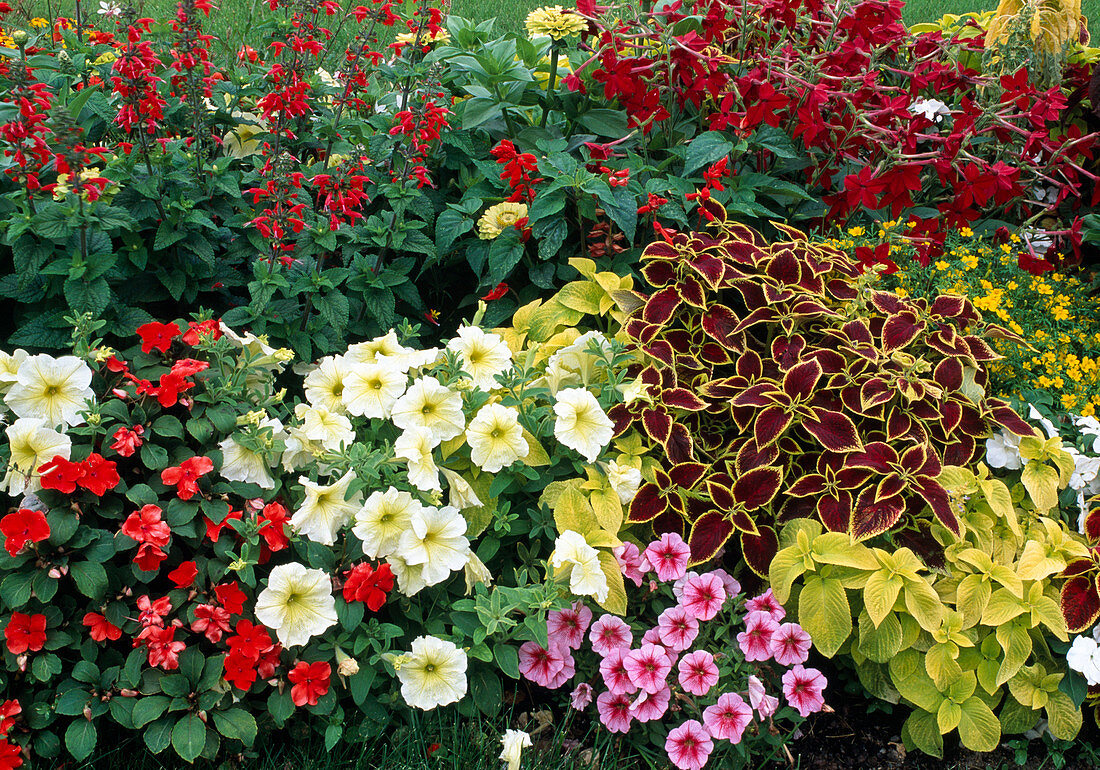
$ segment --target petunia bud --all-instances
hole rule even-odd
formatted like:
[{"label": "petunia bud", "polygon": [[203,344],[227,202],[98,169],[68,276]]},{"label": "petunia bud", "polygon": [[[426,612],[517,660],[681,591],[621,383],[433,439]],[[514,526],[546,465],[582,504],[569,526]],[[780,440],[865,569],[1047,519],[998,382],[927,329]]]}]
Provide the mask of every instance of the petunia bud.
[{"label": "petunia bud", "polygon": [[342,676],[353,676],[359,672],[359,665],[355,659],[348,655],[340,648],[336,646],[335,651],[335,656],[337,663],[337,673]]}]

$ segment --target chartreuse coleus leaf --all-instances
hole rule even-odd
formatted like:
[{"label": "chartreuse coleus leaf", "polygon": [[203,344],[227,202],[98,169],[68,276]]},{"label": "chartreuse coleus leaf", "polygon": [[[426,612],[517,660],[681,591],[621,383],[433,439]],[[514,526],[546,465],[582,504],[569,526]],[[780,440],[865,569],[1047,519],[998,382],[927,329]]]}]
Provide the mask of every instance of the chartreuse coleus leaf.
[{"label": "chartreuse coleus leaf", "polygon": [[1017,572],[1022,579],[1040,581],[1065,569],[1069,561],[1078,558],[1089,558],[1089,552],[1086,546],[1067,531],[1063,523],[1047,517],[1040,517],[1038,525],[1031,527],[1017,566]]},{"label": "chartreuse coleus leaf", "polygon": [[925,660],[926,671],[941,690],[963,674],[958,660],[961,648],[972,648],[975,642],[964,632],[967,628],[963,616],[955,610],[947,610],[944,614],[940,627],[931,633],[935,643],[928,649]]},{"label": "chartreuse coleus leaf", "polygon": [[944,605],[930,583],[918,573],[924,566],[909,548],[901,548],[891,553],[879,548],[873,548],[873,554],[879,566],[869,575],[863,590],[865,606],[872,620],[877,626],[893,608],[900,594],[903,598],[905,607],[924,629],[930,632],[940,627],[945,609]]},{"label": "chartreuse coleus leaf", "polygon": [[849,568],[845,581],[846,588],[861,587],[865,578],[857,573],[877,569],[879,564],[868,547],[853,542],[848,534],[832,532],[822,533],[821,523],[812,520],[804,519],[793,522],[784,528],[780,544],[788,546],[778,552],[770,565],[769,578],[775,595],[781,603],[789,598],[791,587],[794,581],[804,573],[814,571],[818,565],[830,565]]},{"label": "chartreuse coleus leaf", "polygon": [[993,584],[995,583],[1011,591],[1013,595],[1023,599],[1023,585],[1021,579],[1011,567],[995,563],[989,555],[975,548],[960,550],[955,556],[956,563],[961,562],[976,571],[960,580],[956,593],[956,609],[963,615],[964,627],[968,628],[978,622],[984,612],[993,591]]}]

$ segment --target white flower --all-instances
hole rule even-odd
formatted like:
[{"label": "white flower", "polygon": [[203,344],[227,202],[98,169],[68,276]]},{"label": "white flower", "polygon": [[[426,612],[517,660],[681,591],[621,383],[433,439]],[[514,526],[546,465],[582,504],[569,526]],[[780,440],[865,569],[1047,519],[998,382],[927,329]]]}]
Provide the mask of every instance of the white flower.
[{"label": "white flower", "polygon": [[401,345],[395,331],[391,329],[387,334],[375,338],[369,341],[350,345],[344,355],[350,364],[355,365],[366,363],[374,363],[378,356],[400,356],[412,351]]},{"label": "white flower", "polygon": [[625,505],[631,501],[641,485],[643,480],[639,470],[628,465],[620,465],[613,460],[608,464],[607,475],[609,483],[618,496],[621,503]]},{"label": "white flower", "polygon": [[299,482],[305,490],[305,500],[290,520],[290,524],[297,531],[312,541],[327,545],[333,545],[337,534],[352,518],[361,507],[362,503],[360,494],[356,493],[350,500],[345,499],[349,485],[356,479],[355,473],[349,470],[338,480],[330,485],[322,485],[311,481],[306,477],[300,477]]},{"label": "white flower", "polygon": [[457,330],[457,336],[449,341],[447,347],[461,355],[463,370],[469,375],[475,386],[484,391],[489,391],[497,387],[496,376],[512,368],[511,352],[502,337],[496,334],[485,332],[477,326],[465,326]]},{"label": "white flower", "polygon": [[518,420],[519,414],[515,408],[504,406],[498,403],[491,403],[481,407],[466,429],[466,439],[471,451],[471,461],[484,471],[494,473],[527,456],[530,450]]},{"label": "white flower", "polygon": [[929,120],[937,123],[941,121],[943,116],[949,115],[952,112],[944,102],[934,99],[928,99],[918,98],[910,105],[909,110],[914,115],[920,114]]},{"label": "white flower", "polygon": [[570,569],[570,589],[576,596],[592,596],[599,602],[605,601],[609,591],[607,579],[600,564],[597,551],[587,543],[583,535],[571,530],[566,530],[555,540],[555,548],[550,558],[551,565],[557,569]]},{"label": "white flower", "polygon": [[468,552],[466,564],[464,566],[464,573],[466,584],[466,594],[468,595],[472,593],[476,585],[481,584],[491,585],[493,579],[491,573],[487,567],[471,549]]},{"label": "white flower", "polygon": [[305,378],[303,384],[306,397],[311,404],[326,407],[330,412],[342,413],[346,410],[342,397],[345,379],[350,372],[351,368],[342,356],[327,356],[319,361],[317,366]]},{"label": "white flower", "polygon": [[437,467],[434,461],[432,451],[435,444],[431,433],[427,428],[416,427],[405,430],[394,443],[395,457],[406,460],[408,467],[408,481],[422,491],[441,491]]},{"label": "white flower", "polygon": [[986,461],[990,467],[1011,470],[1017,470],[1022,468],[1022,460],[1019,450],[1020,437],[1002,429],[999,434],[993,436],[986,440]]},{"label": "white flower", "polygon": [[[599,372],[598,362],[610,360],[612,351],[607,337],[598,331],[589,331],[579,336],[574,342],[551,355],[548,361],[548,370],[552,367],[559,370],[559,379],[569,375],[571,382],[578,385],[587,386],[595,381]],[[598,355],[589,351],[593,346],[599,350]]]},{"label": "white flower", "polygon": [[235,346],[244,350],[248,355],[248,362],[250,366],[262,368],[274,371],[282,369],[287,361],[292,359],[293,353],[286,349],[276,349],[268,344],[266,337],[258,337],[250,332],[239,335],[221,321],[219,327],[223,335]]},{"label": "white flower", "polygon": [[16,379],[5,397],[5,402],[19,418],[43,418],[51,428],[61,425],[74,426],[84,422],[79,413],[87,409],[87,402],[95,398],[91,385],[92,371],[85,362],[74,356],[53,357],[46,354],[25,357],[19,368]]},{"label": "white flower", "polygon": [[1068,667],[1084,676],[1089,686],[1094,686],[1100,684],[1100,647],[1095,639],[1085,636],[1077,636],[1066,654],[1066,658]]},{"label": "white flower", "polygon": [[553,409],[557,417],[554,429],[555,435],[560,443],[579,452],[589,463],[594,462],[613,436],[613,423],[603,411],[595,397],[588,391],[582,388],[569,388],[559,392]]},{"label": "white flower", "polygon": [[[1091,450],[1094,454],[1100,454],[1100,420],[1092,416],[1086,417],[1078,416],[1074,416],[1073,420],[1083,436],[1091,436],[1094,440]],[[17,354],[21,351],[16,351]]]},{"label": "white flower", "polygon": [[1053,438],[1059,435],[1059,431],[1050,420],[1044,418],[1034,405],[1029,404],[1029,419],[1040,423],[1046,433],[1048,438]]},{"label": "white flower", "polygon": [[523,748],[532,746],[531,738],[529,734],[521,730],[507,729],[501,739],[503,748],[499,758],[507,763],[507,770],[519,770]]},{"label": "white flower", "polygon": [[1071,456],[1075,464],[1075,468],[1068,485],[1075,490],[1083,490],[1095,481],[1100,470],[1100,457],[1088,456],[1082,454],[1072,447],[1064,447],[1065,451]]},{"label": "white flower", "polygon": [[385,557],[397,581],[398,591],[407,596],[413,596],[428,585],[423,575],[423,564],[409,565],[397,552]]},{"label": "white flower", "polygon": [[309,440],[317,443],[331,451],[336,451],[349,446],[355,441],[355,434],[347,417],[340,413],[334,412],[323,406],[312,406],[305,404],[298,404],[295,408],[295,415],[301,422],[302,429]]},{"label": "white flower", "polygon": [[121,8],[117,3],[100,0],[98,14],[110,17],[116,17],[121,15]]},{"label": "white flower", "polygon": [[447,481],[449,490],[449,504],[460,510],[470,508],[479,507],[484,504],[480,499],[471,485],[458,473],[444,467],[439,467],[439,470]]},{"label": "white flower", "polygon": [[462,409],[462,397],[460,393],[443,386],[434,377],[426,376],[418,379],[410,386],[406,393],[397,400],[392,409],[391,417],[394,424],[404,430],[412,428],[426,428],[431,434],[434,446],[461,434],[465,427],[465,419]]},{"label": "white flower", "polygon": [[390,555],[397,549],[398,541],[402,533],[410,528],[412,514],[421,508],[421,504],[407,492],[392,487],[384,492],[376,491],[369,496],[361,508],[355,515],[355,522],[351,532],[362,541],[364,554],[369,558],[384,558]]},{"label": "white flower", "polygon": [[[254,483],[264,489],[274,489],[275,483],[270,471],[278,462],[279,458],[275,452],[257,452],[242,446],[231,435],[219,443],[223,458],[220,474],[227,480]],[[283,440],[287,438],[281,422],[274,418],[269,418],[260,423],[260,427],[271,427],[273,440]]]},{"label": "white flower", "polygon": [[57,456],[69,459],[71,451],[71,439],[55,430],[43,418],[19,418],[7,428],[6,433],[10,450],[10,458],[7,473],[0,485],[10,495],[15,497],[41,489],[39,467]]},{"label": "white flower", "polygon": [[412,513],[409,528],[401,535],[398,544],[397,553],[408,565],[422,565],[422,575],[427,585],[434,585],[444,580],[454,571],[464,569],[470,549],[469,540],[465,536],[467,523],[458,510],[450,506],[439,508],[424,506]]},{"label": "white flower", "polygon": [[406,373],[391,363],[387,363],[385,357],[379,355],[374,361],[353,364],[345,379],[342,397],[344,405],[349,414],[371,418],[389,418],[393,406],[404,393],[408,380]]},{"label": "white flower", "polygon": [[337,619],[331,581],[328,574],[321,570],[307,568],[298,562],[276,566],[271,571],[266,588],[258,595],[254,612],[257,618],[263,625],[274,630],[280,642],[285,646],[306,644],[312,636],[321,634],[336,623]]},{"label": "white flower", "polygon": [[426,710],[458,701],[466,694],[467,686],[466,672],[468,663],[467,654],[453,643],[430,636],[421,636],[412,641],[411,652],[399,656],[394,662],[395,671],[401,683],[401,695],[409,706]]},{"label": "white flower", "polygon": [[11,355],[0,350],[0,393],[7,393],[10,388],[17,382],[19,369],[28,356],[27,350],[17,349]]}]

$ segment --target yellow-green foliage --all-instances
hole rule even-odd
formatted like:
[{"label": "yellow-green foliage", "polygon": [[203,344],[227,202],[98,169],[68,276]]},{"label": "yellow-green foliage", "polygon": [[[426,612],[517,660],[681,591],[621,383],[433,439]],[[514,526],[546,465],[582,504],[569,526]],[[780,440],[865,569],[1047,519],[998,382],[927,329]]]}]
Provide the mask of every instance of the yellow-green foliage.
[{"label": "yellow-green foliage", "polygon": [[1068,639],[1055,578],[1071,560],[1088,553],[1083,540],[1059,521],[1042,515],[1057,503],[1057,489],[1066,482],[1061,448],[1037,438],[1030,440],[1023,481],[1010,487],[979,464],[977,471],[947,466],[938,480],[949,490],[963,526],[959,538],[935,523],[930,530],[944,548],[945,566],[931,569],[912,550],[853,543],[847,534],[824,532],[818,521],[794,520],[781,532],[781,549],[771,564],[770,581],[778,601],[807,609],[797,617],[823,655],[849,655],[865,688],[878,698],[914,707],[902,730],[906,745],[942,757],[943,736],[957,730],[962,745],[977,751],[993,751],[1003,734],[1025,732],[1045,716],[1055,737],[1070,740],[1081,728],[1081,711],[1058,686],[1066,672],[1064,657],[1052,655],[1047,638]]},{"label": "yellow-green foliage", "polygon": [[989,23],[986,40],[985,70],[1001,74],[1009,74],[1026,65],[1031,81],[1050,87],[1060,82],[1064,65],[1072,51],[1078,48],[1081,28],[1081,11],[1080,0],[1002,0]]}]

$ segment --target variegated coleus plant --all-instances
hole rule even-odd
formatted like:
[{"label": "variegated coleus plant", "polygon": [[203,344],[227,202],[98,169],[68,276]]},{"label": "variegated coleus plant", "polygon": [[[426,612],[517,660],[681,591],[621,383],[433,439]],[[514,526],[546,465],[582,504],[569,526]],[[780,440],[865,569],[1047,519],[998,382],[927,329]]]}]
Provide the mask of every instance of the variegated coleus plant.
[{"label": "variegated coleus plant", "polygon": [[772,244],[752,228],[730,221],[721,207],[709,201],[703,210],[707,227],[692,233],[668,232],[644,251],[642,274],[653,290],[625,322],[625,333],[642,353],[644,392],[611,412],[619,432],[638,425],[664,450],[662,467],[631,501],[627,522],[680,533],[689,540],[694,562],[710,560],[736,536],[748,566],[763,577],[778,546],[776,524],[798,517],[817,517],[829,531],[848,532],[860,541],[889,531],[920,553],[937,548],[917,514],[929,506],[943,526],[958,533],[957,515],[937,478],[943,465],[966,466],[979,453],[978,442],[998,426],[1025,436],[1034,432],[1004,401],[986,396],[983,364],[998,358],[986,340],[1012,333],[986,322],[965,296],[940,296],[929,302],[875,289],[875,276],[862,274],[858,262],[786,225],[774,225],[784,238]]}]

